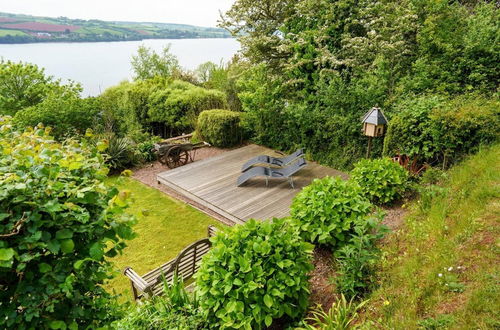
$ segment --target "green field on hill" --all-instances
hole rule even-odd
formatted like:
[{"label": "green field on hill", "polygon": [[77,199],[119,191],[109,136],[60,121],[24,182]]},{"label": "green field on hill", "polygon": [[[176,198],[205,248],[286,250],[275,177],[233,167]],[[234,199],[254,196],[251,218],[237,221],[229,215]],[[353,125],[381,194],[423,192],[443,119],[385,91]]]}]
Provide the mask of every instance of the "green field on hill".
[{"label": "green field on hill", "polygon": [[220,28],[202,27],[179,24],[147,22],[113,22],[93,20],[70,19],[63,17],[53,18],[4,13],[0,13],[0,43],[19,43],[40,42],[69,41],[77,42],[82,41],[120,41],[152,39],[214,38],[223,38],[230,37],[228,32]]}]

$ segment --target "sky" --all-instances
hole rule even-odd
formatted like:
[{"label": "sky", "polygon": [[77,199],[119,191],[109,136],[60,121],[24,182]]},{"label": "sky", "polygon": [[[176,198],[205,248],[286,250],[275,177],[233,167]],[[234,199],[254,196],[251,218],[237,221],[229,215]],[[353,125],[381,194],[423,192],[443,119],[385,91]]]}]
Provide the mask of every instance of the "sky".
[{"label": "sky", "polygon": [[219,11],[226,12],[235,0],[0,0],[0,12],[24,14],[53,17],[65,16],[69,18],[92,19],[119,21],[142,21],[186,24],[210,27],[215,27],[219,18]]}]

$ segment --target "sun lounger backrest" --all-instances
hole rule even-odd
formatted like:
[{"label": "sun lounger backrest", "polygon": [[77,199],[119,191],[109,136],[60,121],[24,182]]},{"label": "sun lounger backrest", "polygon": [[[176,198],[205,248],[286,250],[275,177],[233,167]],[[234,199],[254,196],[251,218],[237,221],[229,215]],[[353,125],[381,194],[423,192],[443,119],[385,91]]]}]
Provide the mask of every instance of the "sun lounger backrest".
[{"label": "sun lounger backrest", "polygon": [[280,173],[284,177],[289,177],[296,173],[297,172],[302,168],[306,166],[306,162],[304,158],[299,158],[298,161],[287,167],[280,169],[272,170],[276,173]]},{"label": "sun lounger backrest", "polygon": [[281,165],[286,165],[290,163],[297,158],[303,156],[304,154],[303,149],[298,149],[293,153],[288,156],[281,158],[276,158],[276,160],[278,160]]}]

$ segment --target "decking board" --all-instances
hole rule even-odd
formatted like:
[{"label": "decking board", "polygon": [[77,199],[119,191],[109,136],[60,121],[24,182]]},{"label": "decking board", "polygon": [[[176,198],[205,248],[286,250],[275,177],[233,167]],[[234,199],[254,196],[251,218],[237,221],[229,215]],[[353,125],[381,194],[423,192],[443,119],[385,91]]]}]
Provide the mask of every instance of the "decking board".
[{"label": "decking board", "polygon": [[291,188],[288,181],[281,179],[269,179],[269,186],[266,188],[265,177],[257,177],[250,180],[241,187],[236,187],[236,181],[241,172],[241,166],[249,159],[256,156],[265,154],[280,157],[281,155],[270,149],[256,145],[248,145],[205,160],[197,161],[178,168],[160,173],[157,178],[159,182],[165,184],[179,193],[201,205],[236,223],[241,223],[251,218],[262,219],[269,219],[275,217],[284,217],[289,215],[289,207],[293,198],[302,188],[310,183],[315,178],[320,178],[327,175],[348,178],[345,173],[311,162],[293,177],[295,189]]}]

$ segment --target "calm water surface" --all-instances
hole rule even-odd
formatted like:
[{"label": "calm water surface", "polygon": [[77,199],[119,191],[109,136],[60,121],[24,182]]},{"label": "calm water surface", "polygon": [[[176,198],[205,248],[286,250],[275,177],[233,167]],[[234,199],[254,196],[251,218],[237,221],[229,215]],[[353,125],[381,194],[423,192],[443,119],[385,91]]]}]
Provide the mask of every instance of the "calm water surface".
[{"label": "calm water surface", "polygon": [[55,43],[21,44],[10,45],[0,44],[0,56],[7,60],[30,62],[45,68],[46,73],[65,80],[70,79],[81,83],[84,88],[84,95],[98,95],[108,87],[118,84],[122,80],[128,79],[132,76],[130,61],[140,45],[144,45],[158,51],[162,50],[164,46],[171,44],[171,52],[177,56],[181,66],[187,69],[195,69],[199,64],[209,61],[217,63],[221,61],[227,62],[239,49],[239,43],[234,39],[164,39],[160,40],[153,40],[118,42],[78,43]]}]

